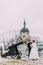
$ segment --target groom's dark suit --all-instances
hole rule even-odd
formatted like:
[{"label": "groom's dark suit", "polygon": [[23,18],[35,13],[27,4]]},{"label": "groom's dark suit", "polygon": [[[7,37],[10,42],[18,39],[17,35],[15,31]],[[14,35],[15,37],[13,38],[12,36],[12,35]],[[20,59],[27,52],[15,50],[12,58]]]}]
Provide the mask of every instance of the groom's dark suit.
[{"label": "groom's dark suit", "polygon": [[31,48],[30,45],[30,41],[28,44],[28,54],[30,55]]}]

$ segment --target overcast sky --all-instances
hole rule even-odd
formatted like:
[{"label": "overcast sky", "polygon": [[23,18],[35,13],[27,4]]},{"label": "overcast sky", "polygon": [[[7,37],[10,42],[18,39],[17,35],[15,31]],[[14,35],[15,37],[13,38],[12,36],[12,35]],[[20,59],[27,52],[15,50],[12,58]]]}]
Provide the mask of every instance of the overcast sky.
[{"label": "overcast sky", "polygon": [[25,20],[27,25],[25,26],[28,27],[31,34],[32,35],[38,36],[43,39],[43,0],[0,0],[0,32],[8,32],[10,30],[20,30],[23,26],[24,18]]}]

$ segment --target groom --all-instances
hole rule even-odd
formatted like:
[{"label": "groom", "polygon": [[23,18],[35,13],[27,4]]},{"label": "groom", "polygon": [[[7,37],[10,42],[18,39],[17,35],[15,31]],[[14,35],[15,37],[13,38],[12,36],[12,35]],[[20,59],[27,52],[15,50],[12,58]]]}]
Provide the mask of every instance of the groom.
[{"label": "groom", "polygon": [[32,42],[30,41],[28,44],[28,53],[30,57],[31,47],[30,46]]}]

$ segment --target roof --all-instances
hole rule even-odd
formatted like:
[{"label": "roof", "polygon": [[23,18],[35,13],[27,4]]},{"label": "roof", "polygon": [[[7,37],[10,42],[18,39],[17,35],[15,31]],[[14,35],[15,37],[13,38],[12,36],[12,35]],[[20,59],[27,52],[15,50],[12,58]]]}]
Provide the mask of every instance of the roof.
[{"label": "roof", "polygon": [[29,32],[28,28],[24,28],[24,26],[20,31],[20,33],[24,32],[22,33],[28,32],[29,34]]},{"label": "roof", "polygon": [[29,30],[30,29],[26,28],[26,24],[24,19],[24,26],[20,31],[20,33],[24,32],[22,33],[28,32],[29,34]]}]

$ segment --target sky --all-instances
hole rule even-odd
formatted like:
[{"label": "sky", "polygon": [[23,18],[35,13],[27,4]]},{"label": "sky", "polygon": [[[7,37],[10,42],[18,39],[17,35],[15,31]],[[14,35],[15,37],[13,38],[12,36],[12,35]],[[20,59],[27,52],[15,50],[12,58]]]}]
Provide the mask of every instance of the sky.
[{"label": "sky", "polygon": [[23,27],[24,20],[24,18],[26,22],[26,26],[29,30],[31,35],[39,37],[42,39],[43,39],[43,0],[0,0],[0,33],[12,31],[19,30]]}]

